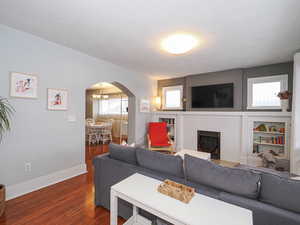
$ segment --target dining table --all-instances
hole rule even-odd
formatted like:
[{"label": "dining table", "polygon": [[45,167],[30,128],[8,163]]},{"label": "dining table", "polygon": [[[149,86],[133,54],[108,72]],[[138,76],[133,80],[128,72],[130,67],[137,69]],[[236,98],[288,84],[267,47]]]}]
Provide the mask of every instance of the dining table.
[{"label": "dining table", "polygon": [[106,126],[106,123],[102,122],[104,123],[89,124],[90,125],[86,125],[91,128],[102,128]]}]

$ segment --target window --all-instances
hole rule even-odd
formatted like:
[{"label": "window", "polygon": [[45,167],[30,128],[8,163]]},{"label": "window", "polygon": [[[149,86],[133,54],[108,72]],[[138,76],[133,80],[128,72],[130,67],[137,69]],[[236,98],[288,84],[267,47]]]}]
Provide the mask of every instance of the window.
[{"label": "window", "polygon": [[183,86],[173,86],[169,87],[165,87],[162,89],[163,99],[163,109],[181,109],[183,108],[182,103],[182,98]]},{"label": "window", "polygon": [[282,91],[288,90],[288,75],[277,75],[275,76],[263,77],[253,78],[249,78],[248,81],[248,91],[247,96],[248,104],[247,108],[250,109],[280,109],[280,100],[277,96],[278,93]]},{"label": "window", "polygon": [[105,99],[100,99],[99,102],[99,114],[102,115],[112,115],[123,114],[127,114],[128,102],[128,98],[109,98]]}]

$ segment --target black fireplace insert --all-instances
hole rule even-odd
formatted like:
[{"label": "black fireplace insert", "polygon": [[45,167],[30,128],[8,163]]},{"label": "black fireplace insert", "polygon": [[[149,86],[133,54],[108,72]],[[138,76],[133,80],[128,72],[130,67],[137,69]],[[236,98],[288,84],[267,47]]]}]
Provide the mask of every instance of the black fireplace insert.
[{"label": "black fireplace insert", "polygon": [[204,131],[198,130],[197,133],[197,150],[199,151],[206,152],[211,154],[211,159],[220,159],[220,136],[221,136],[220,132]]}]

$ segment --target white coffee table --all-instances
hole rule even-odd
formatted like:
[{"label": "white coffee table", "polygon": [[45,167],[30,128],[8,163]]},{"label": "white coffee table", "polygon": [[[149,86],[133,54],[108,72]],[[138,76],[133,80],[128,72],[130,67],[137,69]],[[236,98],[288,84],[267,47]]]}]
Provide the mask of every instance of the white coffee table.
[{"label": "white coffee table", "polygon": [[178,155],[181,156],[184,160],[184,155],[187,154],[191,156],[207,160],[209,160],[210,162],[211,158],[211,154],[209,153],[197,151],[195,150],[183,149],[181,150],[174,155]]},{"label": "white coffee table", "polygon": [[298,180],[300,181],[300,177],[298,176],[294,177],[292,177],[289,179]]},{"label": "white coffee table", "polygon": [[175,225],[253,225],[252,216],[252,211],[218,200],[196,193],[192,200],[187,204],[162,194],[157,191],[157,188],[161,181],[148,177],[136,173],[111,187],[111,220],[110,225],[117,225],[118,209],[118,197],[133,204],[133,216],[138,214],[138,208],[143,209]]}]

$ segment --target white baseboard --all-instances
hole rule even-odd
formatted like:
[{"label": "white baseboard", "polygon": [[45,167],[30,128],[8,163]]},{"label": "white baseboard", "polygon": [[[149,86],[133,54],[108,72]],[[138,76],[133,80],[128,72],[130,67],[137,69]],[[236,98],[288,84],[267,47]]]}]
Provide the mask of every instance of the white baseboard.
[{"label": "white baseboard", "polygon": [[241,156],[240,159],[240,163],[246,165],[248,164],[248,157],[246,156]]},{"label": "white baseboard", "polygon": [[20,196],[40,189],[51,185],[82,174],[87,173],[86,164],[81,164],[74,167],[59,171],[43,176],[35,178],[31,180],[23,182],[18,184],[6,186],[6,199],[9,200]]}]

